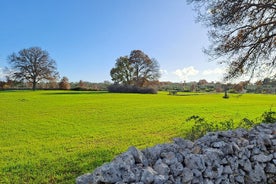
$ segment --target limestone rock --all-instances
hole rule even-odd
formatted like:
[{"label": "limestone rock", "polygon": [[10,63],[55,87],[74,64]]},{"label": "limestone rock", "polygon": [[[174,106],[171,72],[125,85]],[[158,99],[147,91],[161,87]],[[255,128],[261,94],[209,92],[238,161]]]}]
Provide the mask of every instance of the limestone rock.
[{"label": "limestone rock", "polygon": [[76,184],[125,184],[129,183],[138,184],[195,184],[199,183],[214,184],[218,184],[222,183],[227,184],[237,183],[244,184],[258,184],[267,183],[272,184],[276,183],[276,123],[272,124],[261,124],[248,131],[244,129],[230,130],[222,132],[212,132],[193,142],[179,138],[175,138],[173,143],[158,145],[141,151],[134,147],[130,147],[126,152],[116,157],[112,162],[104,164],[100,167],[96,168],[93,173],[80,176],[76,178]]},{"label": "limestone rock", "polygon": [[155,171],[157,171],[158,174],[163,175],[169,175],[170,171],[170,169],[167,164],[163,163],[161,159],[159,159],[155,164],[153,167]]}]

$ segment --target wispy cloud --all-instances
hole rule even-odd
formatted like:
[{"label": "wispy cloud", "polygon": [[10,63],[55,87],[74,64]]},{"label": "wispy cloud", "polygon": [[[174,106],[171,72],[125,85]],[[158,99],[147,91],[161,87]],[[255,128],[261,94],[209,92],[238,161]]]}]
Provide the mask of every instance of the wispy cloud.
[{"label": "wispy cloud", "polygon": [[189,67],[181,69],[178,69],[172,73],[182,80],[189,80],[189,77],[194,76],[195,76],[200,72],[193,67],[194,66],[189,66]]}]

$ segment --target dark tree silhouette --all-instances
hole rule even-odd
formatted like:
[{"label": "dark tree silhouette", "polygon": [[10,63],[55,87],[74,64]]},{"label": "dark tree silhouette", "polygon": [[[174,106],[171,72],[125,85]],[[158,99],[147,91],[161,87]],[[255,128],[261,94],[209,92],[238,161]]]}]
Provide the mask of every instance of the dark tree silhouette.
[{"label": "dark tree silhouette", "polygon": [[266,77],[261,74],[272,77],[276,77],[275,67],[276,68],[276,0],[210,0],[186,0],[195,5],[195,9],[198,13],[197,20],[210,28],[209,32],[209,36],[211,40],[211,46],[204,51],[211,56],[211,59],[218,59],[219,63],[225,64],[229,67],[225,76],[226,80],[239,77],[245,75],[252,77]]},{"label": "dark tree silhouette", "polygon": [[57,78],[58,74],[56,70],[56,64],[54,60],[50,58],[48,52],[38,47],[32,47],[30,48],[21,50],[17,53],[14,53],[9,56],[9,61],[14,71],[13,76],[18,80],[27,80],[27,81],[32,83],[32,90],[36,90],[37,83],[42,80],[50,80],[54,78]]}]

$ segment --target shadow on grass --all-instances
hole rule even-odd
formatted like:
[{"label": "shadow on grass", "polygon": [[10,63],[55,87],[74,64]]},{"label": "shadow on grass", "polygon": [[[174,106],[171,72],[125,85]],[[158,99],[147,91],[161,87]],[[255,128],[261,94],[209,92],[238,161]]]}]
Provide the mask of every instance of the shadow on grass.
[{"label": "shadow on grass", "polygon": [[72,95],[87,94],[108,94],[108,92],[106,91],[58,91],[56,92],[46,92],[41,94],[44,95]]},{"label": "shadow on grass", "polygon": [[193,96],[204,95],[202,94],[178,94],[176,95],[174,96]]},{"label": "shadow on grass", "polygon": [[175,94],[169,94],[167,95],[174,96],[193,96],[204,95],[201,93],[193,93],[189,94],[185,93],[180,94],[182,93],[179,93]]}]

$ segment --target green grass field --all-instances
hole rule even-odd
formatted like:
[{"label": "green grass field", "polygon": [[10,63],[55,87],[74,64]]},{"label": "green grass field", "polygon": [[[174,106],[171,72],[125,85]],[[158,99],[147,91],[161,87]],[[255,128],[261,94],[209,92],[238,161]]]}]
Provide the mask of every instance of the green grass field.
[{"label": "green grass field", "polygon": [[199,115],[209,120],[222,121],[226,119],[240,120],[245,117],[253,120],[269,109],[276,110],[276,95],[255,95],[251,94],[239,95],[230,95],[230,99],[223,99],[221,94],[210,94],[171,96],[164,92],[154,95],[128,94],[113,94],[102,92],[43,91],[42,91],[9,91],[0,93],[0,183],[74,183],[77,176],[90,172],[97,167],[110,160],[120,153],[126,151],[128,147],[135,146],[141,149],[150,146],[171,141],[175,137],[184,136],[191,128],[190,124],[185,122],[186,118],[195,115]]}]

